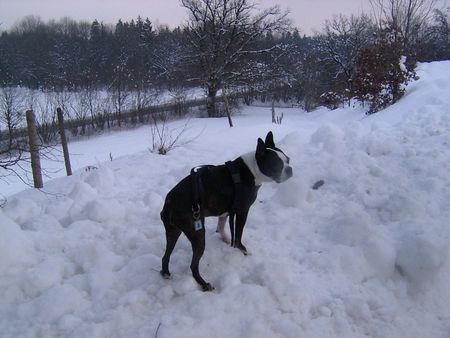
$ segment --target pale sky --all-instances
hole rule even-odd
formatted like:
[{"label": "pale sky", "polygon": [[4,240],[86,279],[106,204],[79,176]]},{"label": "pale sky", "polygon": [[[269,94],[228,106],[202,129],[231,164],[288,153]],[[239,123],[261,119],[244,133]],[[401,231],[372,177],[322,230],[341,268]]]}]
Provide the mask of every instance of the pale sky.
[{"label": "pale sky", "polygon": [[[161,24],[168,24],[171,28],[182,24],[187,17],[185,9],[181,7],[179,0],[0,0],[0,30],[8,29],[19,19],[29,15],[39,16],[45,21],[52,19],[57,19],[68,16],[76,20],[84,20],[91,21],[96,19],[105,23],[115,23],[120,19],[127,21],[135,18],[139,15],[143,18],[148,17],[154,25]],[[321,30],[326,19],[330,19],[335,14],[341,13],[346,14],[359,14],[364,10],[369,11],[369,0],[259,0],[261,7],[265,8],[278,4],[281,8],[290,10],[290,16],[295,26],[299,28],[302,33],[310,34],[315,30]],[[442,0],[447,8],[448,0]]]}]

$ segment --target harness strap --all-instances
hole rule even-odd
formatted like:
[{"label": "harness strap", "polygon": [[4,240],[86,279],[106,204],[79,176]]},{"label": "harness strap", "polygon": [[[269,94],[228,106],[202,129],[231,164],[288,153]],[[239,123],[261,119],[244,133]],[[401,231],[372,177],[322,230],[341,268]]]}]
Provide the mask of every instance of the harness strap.
[{"label": "harness strap", "polygon": [[242,189],[242,184],[241,177],[240,173],[236,167],[231,161],[227,161],[225,164],[232,178],[234,185],[234,197],[233,202],[231,208],[229,212],[229,219],[231,239],[231,246],[234,246],[235,240],[235,217],[241,195]]},{"label": "harness strap", "polygon": [[192,185],[193,203],[192,208],[193,212],[200,212],[201,199],[200,174],[199,170],[200,171],[202,167],[195,167],[191,169],[191,174],[190,172]]},{"label": "harness strap", "polygon": [[225,164],[232,178],[233,184],[234,182],[234,187],[235,191],[234,192],[234,198],[233,203],[231,209],[237,209],[241,192],[242,190],[242,185],[241,176],[239,171],[233,163],[232,161],[227,161]]}]

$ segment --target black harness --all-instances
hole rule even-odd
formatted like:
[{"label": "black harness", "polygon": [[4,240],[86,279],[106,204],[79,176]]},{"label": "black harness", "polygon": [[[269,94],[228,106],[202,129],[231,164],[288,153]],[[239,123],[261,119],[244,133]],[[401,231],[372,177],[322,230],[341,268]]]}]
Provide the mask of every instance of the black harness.
[{"label": "black harness", "polygon": [[232,178],[234,186],[234,195],[233,202],[229,211],[229,220],[231,239],[231,246],[234,246],[235,238],[235,220],[236,210],[238,209],[242,195],[242,185],[241,176],[239,171],[236,167],[231,161],[227,161],[225,164]]},{"label": "black harness", "polygon": [[[203,228],[203,223],[201,215],[201,204],[203,193],[202,175],[205,170],[212,166],[208,165],[191,168],[191,174],[193,200],[192,211],[194,222],[194,227],[197,232]],[[234,196],[232,205],[230,206],[229,215],[229,219],[231,238],[231,245],[234,246],[235,234],[235,216],[243,197],[243,192],[241,175],[235,164],[231,161],[227,161],[225,165],[231,176],[234,186]]]},{"label": "black harness", "polygon": [[195,231],[200,231],[203,227],[203,223],[201,215],[201,203],[203,195],[203,191],[202,176],[203,172],[212,166],[206,165],[192,168],[190,175],[191,175],[192,187],[193,200],[192,211],[194,221],[194,225]]}]

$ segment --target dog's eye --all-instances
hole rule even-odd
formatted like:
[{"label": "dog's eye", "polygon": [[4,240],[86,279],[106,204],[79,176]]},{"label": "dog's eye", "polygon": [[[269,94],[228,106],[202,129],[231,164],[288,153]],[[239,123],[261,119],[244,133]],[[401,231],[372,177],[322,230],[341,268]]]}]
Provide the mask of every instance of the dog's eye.
[{"label": "dog's eye", "polygon": [[287,163],[290,164],[290,159],[291,158],[287,157]]}]

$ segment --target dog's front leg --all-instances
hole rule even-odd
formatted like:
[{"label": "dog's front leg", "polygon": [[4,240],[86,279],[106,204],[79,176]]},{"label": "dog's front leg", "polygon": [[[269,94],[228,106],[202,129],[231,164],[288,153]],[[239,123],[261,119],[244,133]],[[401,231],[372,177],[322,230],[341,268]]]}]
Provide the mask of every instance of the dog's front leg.
[{"label": "dog's front leg", "polygon": [[218,221],[216,232],[220,233],[222,239],[225,243],[230,244],[231,242],[230,238],[229,238],[225,232],[225,226],[228,215],[226,213],[225,216],[219,216]]},{"label": "dog's front leg", "polygon": [[241,211],[236,213],[235,235],[234,246],[236,248],[237,248],[242,251],[244,255],[245,255],[249,254],[246,248],[242,243],[242,237],[243,231],[247,218],[248,214],[248,210],[244,210],[246,211]]}]

